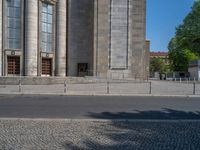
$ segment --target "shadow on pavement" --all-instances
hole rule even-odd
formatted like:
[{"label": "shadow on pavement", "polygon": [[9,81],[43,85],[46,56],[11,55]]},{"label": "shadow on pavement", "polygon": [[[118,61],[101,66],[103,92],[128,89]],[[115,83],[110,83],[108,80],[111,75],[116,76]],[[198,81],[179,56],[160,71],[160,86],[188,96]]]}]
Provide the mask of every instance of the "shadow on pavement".
[{"label": "shadow on pavement", "polygon": [[162,111],[155,111],[153,110],[149,111],[145,111],[133,110],[133,112],[121,112],[115,113],[109,112],[95,113],[89,112],[88,115],[90,118],[99,119],[150,119],[167,120],[171,120],[184,119],[182,120],[188,119],[186,120],[200,119],[200,111],[193,112],[189,112],[176,110],[164,108]]},{"label": "shadow on pavement", "polygon": [[[200,147],[200,135],[199,137],[200,129],[200,122],[196,121],[200,119],[200,112],[188,112],[169,109],[166,108],[161,111],[141,111],[135,110],[131,113],[124,112],[114,113],[109,112],[95,113],[89,112],[88,116],[95,119],[107,119],[111,121],[102,123],[96,126],[91,126],[89,131],[85,132],[87,133],[91,131],[90,130],[94,132],[92,137],[87,135],[81,139],[81,144],[76,145],[76,144],[68,142],[65,143],[64,146],[66,150],[103,150],[101,149],[110,150],[136,150],[134,149],[142,150],[146,150],[163,149],[167,150],[178,149],[196,149]],[[139,119],[144,119],[144,121],[128,121],[128,119]],[[193,120],[195,121],[171,121],[170,120],[180,120]],[[145,119],[152,120],[150,122],[145,122]],[[118,119],[127,119],[123,121],[117,120]],[[161,120],[159,122],[153,120]],[[168,120],[170,121],[162,121],[164,120]]]}]

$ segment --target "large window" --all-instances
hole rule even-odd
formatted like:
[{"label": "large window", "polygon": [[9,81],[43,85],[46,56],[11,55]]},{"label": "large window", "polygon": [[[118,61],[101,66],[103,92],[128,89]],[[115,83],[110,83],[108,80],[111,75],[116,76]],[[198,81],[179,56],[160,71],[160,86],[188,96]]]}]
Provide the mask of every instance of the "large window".
[{"label": "large window", "polygon": [[52,43],[53,29],[53,6],[49,4],[42,3],[42,28],[41,47],[43,52],[52,52],[53,49],[52,48],[53,46],[52,45],[53,41]]},{"label": "large window", "polygon": [[6,38],[6,47],[9,49],[21,49],[21,0],[7,0],[7,22],[6,27],[7,31]]}]

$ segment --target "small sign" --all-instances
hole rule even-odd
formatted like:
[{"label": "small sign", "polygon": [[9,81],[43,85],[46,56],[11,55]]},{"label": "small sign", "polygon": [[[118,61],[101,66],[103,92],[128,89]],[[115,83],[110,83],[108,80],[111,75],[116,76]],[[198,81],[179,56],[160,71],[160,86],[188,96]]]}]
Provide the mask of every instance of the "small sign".
[{"label": "small sign", "polygon": [[49,57],[49,54],[46,54],[46,57]]},{"label": "small sign", "polygon": [[15,55],[15,51],[11,51],[11,55]]}]

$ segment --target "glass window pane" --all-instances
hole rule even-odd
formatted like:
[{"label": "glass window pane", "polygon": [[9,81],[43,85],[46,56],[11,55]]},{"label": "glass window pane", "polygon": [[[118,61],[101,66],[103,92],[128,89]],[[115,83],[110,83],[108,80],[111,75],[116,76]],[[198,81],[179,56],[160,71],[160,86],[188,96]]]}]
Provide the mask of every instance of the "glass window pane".
[{"label": "glass window pane", "polygon": [[47,46],[45,42],[42,42],[41,47],[42,45],[42,51],[46,52]]},{"label": "glass window pane", "polygon": [[14,0],[14,6],[19,7],[20,7],[20,0]]},{"label": "glass window pane", "polygon": [[47,51],[50,52],[52,51],[52,34],[53,28],[52,23],[53,17],[52,13],[53,15],[53,6],[48,4],[43,3],[42,6],[42,16],[41,20],[42,24],[42,30],[41,45],[42,51],[47,52]]},{"label": "glass window pane", "polygon": [[47,24],[46,23],[42,23],[42,30],[43,32],[47,32]]},{"label": "glass window pane", "polygon": [[47,34],[47,42],[50,43],[52,42],[52,35],[51,34]]},{"label": "glass window pane", "polygon": [[52,25],[50,24],[48,24],[48,33],[52,33]]},{"label": "glass window pane", "polygon": [[50,52],[52,51],[52,47],[51,43],[48,43],[48,47],[47,51]]},{"label": "glass window pane", "polygon": [[53,9],[52,5],[48,5],[48,12],[49,14],[53,14]]},{"label": "glass window pane", "polygon": [[51,24],[52,24],[52,19],[53,21],[52,16],[53,15],[48,14],[48,23]]},{"label": "glass window pane", "polygon": [[7,16],[12,17],[14,16],[14,8],[10,7],[8,7],[7,10]]},{"label": "glass window pane", "polygon": [[20,16],[21,11],[20,13],[20,8],[15,8],[14,11],[14,17],[16,18],[20,18],[21,14]]},{"label": "glass window pane", "polygon": [[45,13],[42,13],[42,22],[48,22],[48,17],[46,16],[49,16]]},{"label": "glass window pane", "polygon": [[47,38],[47,33],[44,33],[43,31],[42,36],[42,42],[47,42],[48,41]]},{"label": "glass window pane", "polygon": [[21,44],[21,7],[21,0],[7,0],[7,29],[6,27],[7,33],[7,48],[12,49],[20,49]]},{"label": "glass window pane", "polygon": [[48,13],[46,12],[48,12],[47,9],[47,4],[43,3],[42,6],[42,12]]}]

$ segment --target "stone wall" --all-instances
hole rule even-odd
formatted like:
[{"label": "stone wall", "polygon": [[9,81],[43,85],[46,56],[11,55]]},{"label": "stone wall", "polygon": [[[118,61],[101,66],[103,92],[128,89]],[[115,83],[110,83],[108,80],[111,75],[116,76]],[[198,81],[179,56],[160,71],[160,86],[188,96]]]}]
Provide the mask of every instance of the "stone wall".
[{"label": "stone wall", "polygon": [[146,0],[131,0],[127,1],[123,0],[96,0],[95,3],[96,14],[95,17],[95,35],[94,33],[95,44],[94,48],[95,52],[96,68],[95,66],[97,76],[109,77],[116,76],[114,77],[125,78],[131,77],[138,78],[144,78],[147,76],[146,73],[145,61],[143,60],[146,58],[145,53],[145,47],[146,25]]},{"label": "stone wall", "polygon": [[69,38],[68,43],[68,76],[77,76],[78,70],[78,63],[88,63],[89,70],[93,70],[93,27],[94,19],[93,21],[94,9],[94,4],[93,0],[71,0],[69,6],[69,19],[68,38]]},{"label": "stone wall", "polygon": [[[55,66],[57,76],[65,76],[67,71],[67,76],[77,76],[78,72],[78,63],[87,63],[89,71],[94,73],[94,75],[104,77],[111,77],[113,76],[121,78],[131,77],[142,78],[147,77],[146,64],[145,38],[146,32],[146,0],[67,0],[69,1],[61,0],[57,0],[56,33],[56,39],[55,41],[56,45],[55,56],[56,68]],[[25,75],[28,76],[35,76],[40,75],[39,73],[41,68],[39,60],[39,35],[38,31],[39,23],[38,0],[27,0],[25,7],[25,39],[24,57],[24,61]],[[1,52],[1,35],[0,39],[0,75],[1,73]],[[1,25],[2,10],[1,8],[0,13],[0,23]],[[1,30],[0,33],[2,35]]]},{"label": "stone wall", "polygon": [[129,31],[131,35],[130,36],[130,49],[132,50],[132,54],[129,59],[130,59],[131,63],[131,68],[132,76],[136,78],[143,78],[146,76],[144,71],[145,64],[144,66],[145,50],[145,45],[146,27],[146,0],[131,0],[130,3],[130,8],[131,6],[130,13],[131,20],[130,23],[130,29]]},{"label": "stone wall", "polygon": [[67,15],[68,0],[58,0],[57,3],[57,9],[56,7],[57,13],[57,17],[56,22],[57,20],[56,31],[57,31],[56,38],[56,72],[56,76],[62,76],[62,77],[66,76],[66,62],[67,44],[67,21],[68,23],[67,18],[68,18]]},{"label": "stone wall", "polygon": [[26,23],[25,30],[25,75],[28,76],[37,76],[38,66],[37,60],[38,60],[38,22],[38,1],[34,0],[29,0],[26,2],[25,11],[25,19]]},{"label": "stone wall", "polygon": [[94,56],[95,64],[95,71],[97,76],[102,76],[106,77],[109,69],[109,41],[110,25],[109,21],[110,5],[110,0],[95,0],[95,23],[96,23],[94,28],[95,34],[94,33],[95,42],[94,47],[95,53],[96,55]]}]

